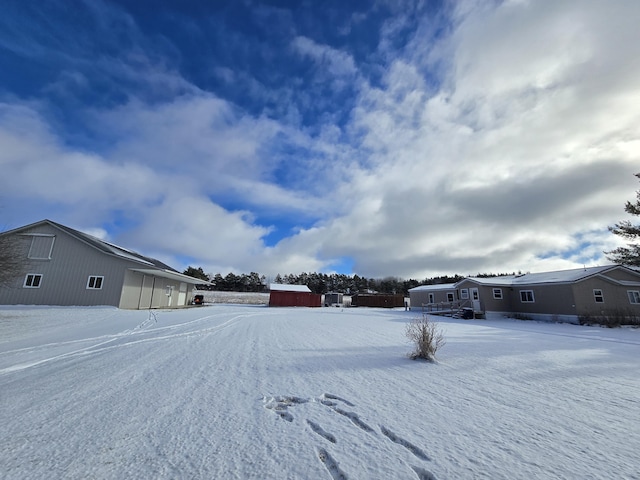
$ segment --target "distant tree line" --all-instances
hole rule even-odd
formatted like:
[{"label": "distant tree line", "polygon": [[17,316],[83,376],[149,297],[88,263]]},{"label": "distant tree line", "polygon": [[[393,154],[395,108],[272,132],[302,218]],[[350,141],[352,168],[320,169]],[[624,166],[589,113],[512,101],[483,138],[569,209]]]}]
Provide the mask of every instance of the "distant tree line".
[{"label": "distant tree line", "polygon": [[[272,283],[299,285],[307,285],[313,293],[321,294],[332,292],[350,294],[371,292],[389,294],[402,294],[407,295],[409,289],[422,285],[454,283],[464,278],[460,275],[431,277],[420,280],[412,279],[406,280],[398,277],[368,278],[357,275],[314,273],[304,273],[297,274],[277,274]],[[268,288],[266,277],[255,272],[248,274],[235,274],[230,272],[225,276],[219,273],[213,274],[205,274],[202,268],[187,267],[184,274],[210,282],[214,285],[203,284],[198,288],[211,290],[242,292],[266,292]],[[509,274],[478,274],[477,277],[485,277],[500,276]]]}]

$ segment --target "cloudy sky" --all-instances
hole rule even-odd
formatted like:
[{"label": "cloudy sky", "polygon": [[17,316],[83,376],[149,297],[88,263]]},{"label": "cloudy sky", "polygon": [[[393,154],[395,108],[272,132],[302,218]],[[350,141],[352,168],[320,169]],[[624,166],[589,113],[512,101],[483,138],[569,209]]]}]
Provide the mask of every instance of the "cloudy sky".
[{"label": "cloudy sky", "polygon": [[7,230],[47,218],[166,261],[179,270],[193,264],[211,273],[263,273],[338,272],[373,277],[423,278],[443,274],[550,270],[608,263],[602,252],[620,244],[606,227],[626,218],[624,203],[635,198],[640,166],[640,3],[636,0],[433,0],[224,1],[186,0],[6,0],[0,18],[0,227]]}]

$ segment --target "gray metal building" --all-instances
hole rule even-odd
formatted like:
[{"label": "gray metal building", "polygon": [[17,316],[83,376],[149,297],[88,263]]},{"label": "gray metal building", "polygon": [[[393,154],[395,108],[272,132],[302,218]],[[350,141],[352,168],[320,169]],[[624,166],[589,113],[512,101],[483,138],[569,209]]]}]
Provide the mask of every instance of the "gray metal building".
[{"label": "gray metal building", "polygon": [[8,239],[19,257],[24,259],[24,271],[7,286],[0,286],[0,304],[11,305],[36,305],[83,306],[101,305],[132,309],[179,307],[191,303],[194,285],[206,283],[202,280],[184,275],[158,260],[150,258],[49,220],[42,221],[2,233],[0,237]]}]

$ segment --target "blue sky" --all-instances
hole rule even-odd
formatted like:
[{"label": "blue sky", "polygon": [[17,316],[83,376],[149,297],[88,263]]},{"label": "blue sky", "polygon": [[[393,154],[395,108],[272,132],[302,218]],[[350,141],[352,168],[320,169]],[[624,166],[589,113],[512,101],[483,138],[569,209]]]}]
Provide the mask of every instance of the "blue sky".
[{"label": "blue sky", "polygon": [[269,275],[315,271],[351,273],[369,277],[397,276],[411,278],[458,273],[539,271],[608,263],[602,252],[619,246],[606,227],[625,218],[624,202],[635,197],[640,148],[640,4],[635,1],[330,1],[29,1],[7,0],[0,21],[0,227],[12,228],[48,218],[155,257],[181,270],[190,264],[214,273],[257,271]]}]

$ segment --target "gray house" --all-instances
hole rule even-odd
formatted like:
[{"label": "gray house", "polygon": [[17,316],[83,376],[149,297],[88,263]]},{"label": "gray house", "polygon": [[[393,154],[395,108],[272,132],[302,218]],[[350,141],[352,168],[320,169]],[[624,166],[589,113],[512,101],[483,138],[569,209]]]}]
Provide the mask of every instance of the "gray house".
[{"label": "gray house", "polygon": [[178,307],[190,304],[193,297],[193,286],[208,282],[184,275],[159,261],[142,255],[49,220],[39,222],[1,233],[0,237],[10,237],[11,244],[15,246],[17,255],[24,259],[24,271],[10,286],[0,286],[0,304],[80,306],[105,305],[128,309],[141,309],[171,307]]},{"label": "gray house", "polygon": [[424,285],[409,289],[410,303],[412,310],[418,309],[422,309],[427,313],[445,313],[460,308],[459,296],[455,283],[449,283],[447,284]]},{"label": "gray house", "polygon": [[[640,272],[620,265],[599,266],[559,271],[484,278],[468,277],[452,285],[445,286],[447,290],[454,288],[458,308],[472,308],[476,315],[493,316],[516,315],[538,320],[554,320],[578,323],[580,316],[595,316],[609,314],[614,311],[622,312],[628,315],[640,316]],[[428,304],[424,299],[422,291],[411,288],[410,293],[412,309],[424,309]]]}]

